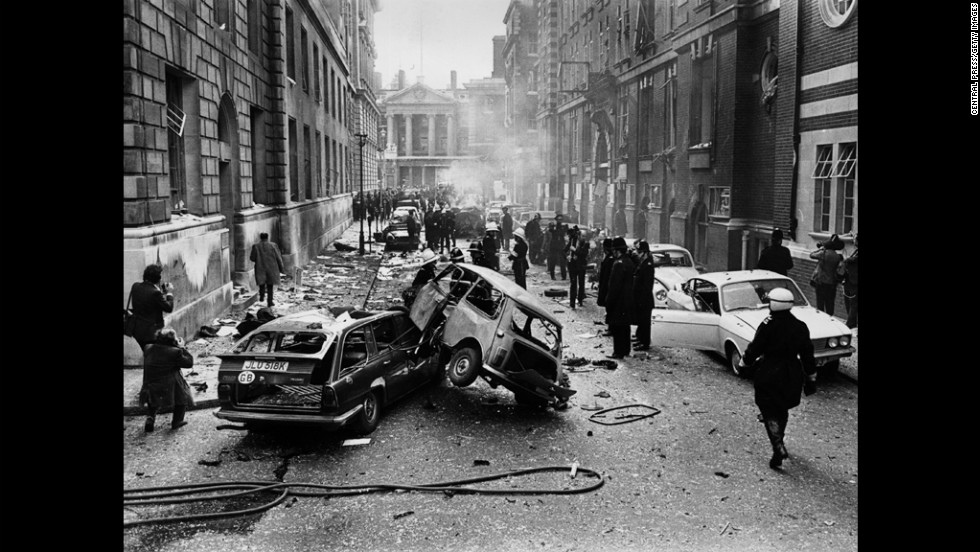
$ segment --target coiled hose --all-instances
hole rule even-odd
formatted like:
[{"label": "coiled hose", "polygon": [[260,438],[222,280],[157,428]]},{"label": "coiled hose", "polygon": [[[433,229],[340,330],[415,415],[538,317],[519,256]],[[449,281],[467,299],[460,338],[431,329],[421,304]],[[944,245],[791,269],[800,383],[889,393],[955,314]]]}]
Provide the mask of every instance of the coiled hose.
[{"label": "coiled hose", "polygon": [[[150,506],[237,498],[260,493],[277,493],[276,498],[269,503],[246,509],[212,513],[152,518],[124,522],[124,528],[152,524],[203,520],[257,514],[275,507],[291,495],[306,497],[327,497],[350,496],[388,491],[442,492],[449,494],[514,495],[569,495],[595,491],[604,484],[604,477],[593,469],[574,466],[550,466],[520,469],[496,474],[460,480],[420,485],[374,484],[339,486],[305,483],[288,483],[276,481],[241,481],[165,486],[123,490],[124,507]],[[597,480],[590,485],[578,488],[550,489],[480,489],[462,486],[478,483],[544,472],[564,472],[581,473]],[[215,494],[220,492],[237,491],[229,494]]]}]

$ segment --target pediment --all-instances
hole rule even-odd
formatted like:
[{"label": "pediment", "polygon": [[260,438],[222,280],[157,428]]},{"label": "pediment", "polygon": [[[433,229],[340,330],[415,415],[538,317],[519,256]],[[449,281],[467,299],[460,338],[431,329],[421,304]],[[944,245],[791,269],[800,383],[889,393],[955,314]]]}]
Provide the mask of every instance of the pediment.
[{"label": "pediment", "polygon": [[421,104],[450,105],[456,103],[453,98],[431,88],[424,84],[418,83],[399,91],[389,96],[385,100],[385,105],[417,105]]}]

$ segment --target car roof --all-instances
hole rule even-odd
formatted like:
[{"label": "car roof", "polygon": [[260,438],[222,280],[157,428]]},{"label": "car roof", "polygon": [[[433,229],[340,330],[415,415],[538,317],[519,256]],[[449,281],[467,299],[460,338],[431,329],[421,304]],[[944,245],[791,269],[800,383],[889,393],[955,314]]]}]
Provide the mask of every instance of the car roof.
[{"label": "car roof", "polygon": [[553,314],[546,309],[531,293],[492,269],[468,263],[458,263],[457,266],[477,274],[509,297],[513,298],[519,304],[540,317],[549,321],[557,327],[562,329],[562,325]]},{"label": "car roof", "polygon": [[686,248],[672,244],[656,243],[649,244],[651,252],[657,251],[661,251],[674,250],[682,251],[690,255],[690,252]]},{"label": "car roof", "polygon": [[[343,322],[338,321],[334,316],[325,314],[318,310],[310,310],[283,316],[266,323],[258,328],[264,331],[301,331],[313,329],[320,329],[331,332],[339,332],[366,319],[379,318],[394,311],[384,311],[373,313],[369,316],[358,318]],[[319,323],[321,328],[310,328],[310,326]]]},{"label": "car roof", "polygon": [[703,273],[691,278],[701,279],[712,283],[720,287],[725,284],[765,279],[793,280],[786,276],[767,270],[749,270],[714,272]]}]

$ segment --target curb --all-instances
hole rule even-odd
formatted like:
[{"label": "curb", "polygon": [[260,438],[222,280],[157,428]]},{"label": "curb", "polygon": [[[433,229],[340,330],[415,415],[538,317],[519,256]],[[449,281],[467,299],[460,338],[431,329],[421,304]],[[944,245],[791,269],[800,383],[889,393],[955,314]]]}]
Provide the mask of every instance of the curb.
[{"label": "curb", "polygon": [[[219,398],[196,401],[194,405],[188,408],[187,411],[207,409],[215,408],[219,406]],[[147,409],[142,406],[123,406],[123,416],[137,416],[147,414]],[[171,411],[171,409],[163,409],[157,412],[160,413],[167,413]]]}]

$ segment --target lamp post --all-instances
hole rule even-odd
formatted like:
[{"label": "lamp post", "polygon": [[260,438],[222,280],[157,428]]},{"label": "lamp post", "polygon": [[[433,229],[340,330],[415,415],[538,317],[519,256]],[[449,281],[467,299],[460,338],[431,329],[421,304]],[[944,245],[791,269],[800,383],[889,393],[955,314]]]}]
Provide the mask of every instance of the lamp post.
[{"label": "lamp post", "polygon": [[365,250],[364,246],[365,242],[364,233],[364,220],[366,212],[364,200],[364,185],[363,172],[364,168],[363,149],[366,143],[368,135],[366,134],[355,134],[358,140],[360,151],[360,200],[362,207],[362,212],[360,218],[359,252],[359,255],[365,255]]}]

